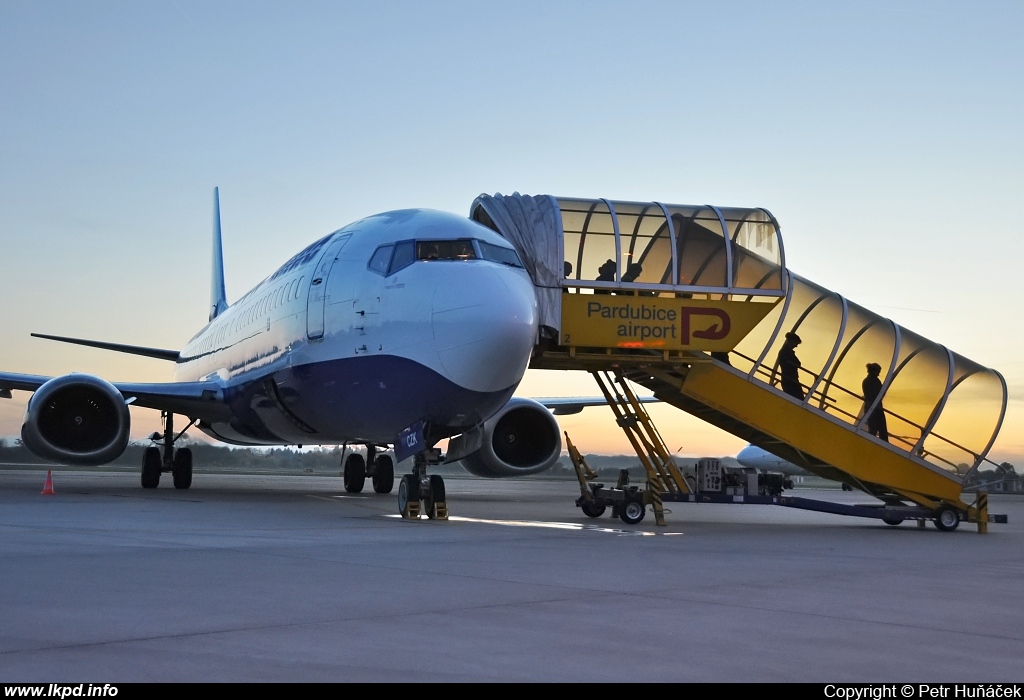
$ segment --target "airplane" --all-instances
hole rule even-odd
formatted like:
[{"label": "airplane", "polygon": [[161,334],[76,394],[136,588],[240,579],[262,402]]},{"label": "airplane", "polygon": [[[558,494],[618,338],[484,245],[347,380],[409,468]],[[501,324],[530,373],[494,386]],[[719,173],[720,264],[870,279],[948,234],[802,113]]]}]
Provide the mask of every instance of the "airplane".
[{"label": "airplane", "polygon": [[760,471],[765,471],[781,473],[788,476],[811,476],[810,472],[755,445],[749,444],[737,454],[736,459],[742,466]]},{"label": "airplane", "polygon": [[[781,473],[787,476],[816,476],[797,465],[752,444],[748,444],[737,454],[736,459],[742,466],[764,472],[774,472]],[[853,490],[848,484],[842,483],[843,491]]]},{"label": "airplane", "polygon": [[[94,466],[114,461],[128,445],[131,405],[162,411],[163,433],[152,435],[163,447],[147,447],[141,470],[142,488],[157,488],[162,473],[172,473],[174,487],[187,490],[192,482],[192,452],[174,444],[193,425],[210,437],[234,445],[362,444],[368,454],[350,453],[343,464],[344,489],[358,493],[369,476],[376,493],[392,492],[395,460],[381,449],[393,444],[397,461],[414,456],[412,472],[399,480],[399,511],[407,517],[418,517],[422,500],[428,518],[447,517],[443,478],[425,473],[428,465],[459,460],[468,471],[482,477],[506,477],[538,473],[552,466],[561,454],[561,433],[551,412],[571,413],[604,400],[547,399],[542,402],[512,396],[525,372],[538,335],[538,310],[533,284],[514,248],[494,231],[465,217],[418,208],[387,212],[361,219],[309,244],[232,305],[227,304],[221,237],[219,189],[214,190],[211,300],[208,322],[180,351],[33,333],[37,337],[173,362],[174,380],[166,383],[123,383],[77,372],[57,377],[0,372],[0,398],[11,398],[11,389],[31,392],[21,432],[23,443],[36,455],[55,462]],[[434,445],[456,435],[444,457]],[[184,431],[175,432],[174,415],[190,420]]]}]

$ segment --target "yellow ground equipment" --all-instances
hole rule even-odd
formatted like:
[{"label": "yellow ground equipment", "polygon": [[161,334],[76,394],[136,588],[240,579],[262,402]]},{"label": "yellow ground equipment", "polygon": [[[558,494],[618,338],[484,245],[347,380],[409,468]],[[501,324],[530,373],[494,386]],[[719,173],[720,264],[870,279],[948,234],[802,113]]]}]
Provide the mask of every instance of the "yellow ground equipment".
[{"label": "yellow ground equipment", "polygon": [[608,506],[613,507],[613,514],[628,523],[640,522],[648,504],[653,508],[658,525],[664,525],[663,497],[676,499],[691,492],[691,488],[676,465],[649,415],[620,371],[593,371],[594,376],[605,399],[615,415],[617,425],[624,431],[646,473],[646,488],[642,490],[629,485],[628,472],[622,469],[615,489],[607,489],[601,484],[596,483],[597,475],[588,466],[566,435],[568,450],[580,483],[581,497],[576,503],[589,517],[600,517]]},{"label": "yellow ground equipment", "polygon": [[[626,379],[652,390],[656,397],[821,476],[869,493],[884,504],[871,515],[893,525],[905,519],[928,517],[942,530],[955,529],[962,520],[978,523],[981,530],[990,519],[982,497],[966,496],[1000,428],[1008,399],[1003,376],[910,331],[788,270],[777,221],[765,210],[497,194],[476,199],[470,215],[512,241],[536,283],[542,336],[531,362],[531,368],[620,373],[605,378],[602,389],[645,466],[653,488],[672,500],[696,499],[668,468],[663,472],[650,456],[660,458],[653,428],[636,412],[629,394],[618,395]],[[868,376],[874,371],[880,388],[870,389]]]}]

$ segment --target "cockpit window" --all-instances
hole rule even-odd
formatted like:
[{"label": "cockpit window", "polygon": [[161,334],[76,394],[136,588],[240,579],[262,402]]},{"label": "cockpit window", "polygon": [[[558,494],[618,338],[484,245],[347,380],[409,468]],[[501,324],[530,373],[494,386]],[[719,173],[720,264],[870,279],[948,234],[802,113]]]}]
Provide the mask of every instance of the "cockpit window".
[{"label": "cockpit window", "polygon": [[418,260],[466,260],[478,258],[471,239],[418,241],[416,254]]},{"label": "cockpit window", "polygon": [[394,244],[389,266],[384,253],[385,249],[389,254],[393,246],[383,246],[376,251],[371,259],[369,268],[380,273],[383,268],[378,267],[378,256],[382,257],[389,276],[418,261],[460,261],[481,259],[519,268],[525,267],[514,249],[485,242],[478,239],[467,239],[403,241]]},{"label": "cockpit window", "polygon": [[377,249],[372,256],[368,264],[369,269],[382,275],[386,275],[394,247],[393,245],[385,245]]},{"label": "cockpit window", "polygon": [[515,267],[523,268],[523,265],[517,253],[514,249],[504,247],[477,240],[483,259]]},{"label": "cockpit window", "polygon": [[403,241],[395,244],[395,252],[392,258],[388,273],[390,275],[412,264],[415,260],[415,241]]}]

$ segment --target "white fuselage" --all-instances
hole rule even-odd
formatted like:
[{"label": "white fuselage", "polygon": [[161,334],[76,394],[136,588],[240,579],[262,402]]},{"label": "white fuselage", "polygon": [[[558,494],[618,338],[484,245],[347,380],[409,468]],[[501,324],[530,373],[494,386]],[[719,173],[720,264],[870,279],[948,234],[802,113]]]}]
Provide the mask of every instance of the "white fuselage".
[{"label": "white fuselage", "polygon": [[776,472],[792,476],[804,476],[811,475],[808,471],[761,448],[749,444],[738,453],[736,459],[742,466],[768,472]]},{"label": "white fuselage", "polygon": [[[523,376],[537,337],[536,297],[530,278],[523,268],[494,260],[495,247],[502,258],[512,247],[491,229],[455,215],[425,210],[405,210],[381,214],[353,223],[312,244],[209,323],[183,349],[175,373],[176,381],[216,380],[224,386],[232,419],[199,425],[207,433],[222,440],[245,444],[328,444],[346,441],[391,442],[401,429],[423,420],[435,438],[458,433],[485,420],[507,401]],[[445,241],[472,242],[466,256],[398,261],[396,250],[407,256],[412,241],[445,247]]]}]

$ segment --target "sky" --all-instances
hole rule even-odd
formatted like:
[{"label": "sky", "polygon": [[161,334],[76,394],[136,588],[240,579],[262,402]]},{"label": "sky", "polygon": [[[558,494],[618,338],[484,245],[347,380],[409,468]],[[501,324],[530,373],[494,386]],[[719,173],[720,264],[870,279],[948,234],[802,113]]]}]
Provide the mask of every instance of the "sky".
[{"label": "sky", "polygon": [[[1024,464],[1024,331],[1019,274],[1024,258],[1024,225],[1014,212],[1024,196],[1024,4],[1017,2],[483,2],[108,2],[0,2],[0,370],[50,375],[83,370],[112,380],[167,381],[169,364],[29,338],[40,332],[178,349],[205,323],[208,306],[212,188],[220,186],[228,297],[234,301],[304,245],[358,218],[396,208],[425,207],[466,214],[477,194],[501,192],[768,208],[780,222],[791,270],[1003,374],[1011,392],[1004,427],[990,457]],[[670,448],[688,455],[733,455],[744,443],[666,406],[651,411]],[[608,411],[599,407],[559,421],[583,452],[629,452]],[[517,392],[525,396],[595,395],[589,375],[530,371]],[[18,434],[27,394],[0,401],[0,435]],[[133,436],[155,429],[156,413],[133,409]]]}]

